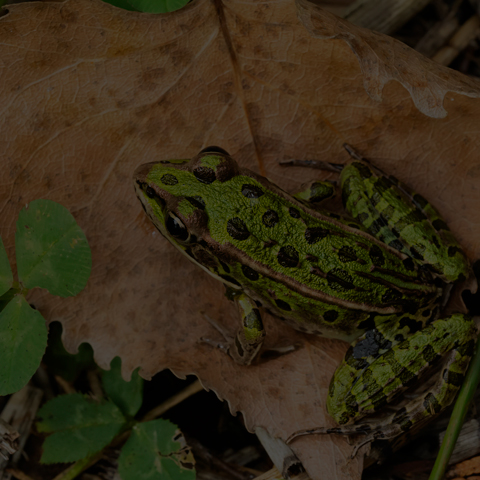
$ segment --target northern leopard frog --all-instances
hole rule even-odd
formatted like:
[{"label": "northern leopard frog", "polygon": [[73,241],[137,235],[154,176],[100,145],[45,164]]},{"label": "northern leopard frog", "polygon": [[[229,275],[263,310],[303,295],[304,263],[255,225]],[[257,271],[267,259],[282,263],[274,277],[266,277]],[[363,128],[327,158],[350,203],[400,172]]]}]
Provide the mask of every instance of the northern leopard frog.
[{"label": "northern leopard frog", "polygon": [[[240,313],[240,325],[236,336],[226,350],[237,363],[250,364],[259,351],[265,334],[259,309],[260,305],[299,331],[345,340],[352,345],[332,378],[326,408],[340,427],[308,431],[334,433],[367,433],[366,442],[379,438],[392,438],[430,419],[452,402],[461,384],[475,345],[476,329],[470,317],[460,314],[438,319],[451,284],[469,275],[469,262],[438,212],[422,197],[391,176],[387,176],[364,159],[357,157],[339,169],[343,203],[350,217],[344,217],[318,209],[318,203],[334,193],[332,183],[313,181],[293,197],[263,177],[240,167],[228,153],[217,147],[207,147],[191,160],[167,160],[140,165],[134,175],[136,192],[149,218],[166,238],[192,261],[229,287]],[[418,381],[433,363],[437,365],[437,381],[415,399],[404,402],[395,413],[387,414],[374,425],[359,420],[376,412]]]}]

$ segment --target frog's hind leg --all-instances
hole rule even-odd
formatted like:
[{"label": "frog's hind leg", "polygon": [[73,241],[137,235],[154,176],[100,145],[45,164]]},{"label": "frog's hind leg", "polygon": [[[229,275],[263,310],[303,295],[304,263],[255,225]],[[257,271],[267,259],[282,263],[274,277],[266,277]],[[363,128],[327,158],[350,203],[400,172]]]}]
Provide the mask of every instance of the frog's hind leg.
[{"label": "frog's hind leg", "polygon": [[467,258],[435,208],[422,197],[411,190],[392,176],[388,176],[364,159],[357,159],[342,169],[341,178],[342,200],[347,211],[357,220],[374,236],[391,247],[411,257],[429,268],[436,276],[449,283],[466,277],[469,272],[469,264]]},{"label": "frog's hind leg", "polygon": [[[390,439],[427,422],[452,403],[461,385],[474,349],[476,333],[476,328],[470,317],[460,314],[456,314],[447,318],[438,320],[393,347],[370,363],[357,377],[351,379],[348,391],[343,393],[343,398],[339,398],[334,390],[330,403],[339,403],[338,408],[332,412],[329,404],[329,412],[341,426],[330,428],[309,429],[293,434],[287,441],[292,440],[299,435],[332,433],[349,435],[363,433],[367,435],[361,445],[379,438]],[[393,414],[385,416],[378,422],[358,422],[362,417],[376,413],[408,388],[416,384],[432,367],[437,372],[435,384],[412,400],[403,400],[401,408]],[[336,373],[332,382],[338,381]]]}]

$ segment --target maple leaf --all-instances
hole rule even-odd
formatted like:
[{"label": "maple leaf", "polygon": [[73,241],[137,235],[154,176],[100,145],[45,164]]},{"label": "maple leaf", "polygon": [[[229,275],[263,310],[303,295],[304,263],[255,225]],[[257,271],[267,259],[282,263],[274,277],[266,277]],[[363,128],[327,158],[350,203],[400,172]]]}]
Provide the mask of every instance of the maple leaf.
[{"label": "maple leaf", "polygon": [[[341,164],[349,159],[341,145],[349,143],[389,174],[397,176],[437,206],[472,260],[480,253],[479,166],[480,136],[478,128],[480,83],[426,59],[396,40],[352,25],[304,1],[277,1],[199,0],[172,14],[156,15],[127,12],[96,0],[69,0],[8,5],[8,13],[0,18],[1,56],[2,164],[0,197],[2,216],[1,234],[12,260],[15,222],[22,205],[38,198],[48,198],[66,205],[84,229],[93,251],[93,271],[87,287],[78,297],[63,299],[33,292],[30,299],[49,321],[62,321],[66,348],[73,353],[82,341],[92,344],[98,364],[106,369],[114,356],[120,356],[126,377],[138,366],[145,379],[168,367],[177,375],[197,374],[204,386],[228,401],[232,412],[243,411],[247,428],[265,427],[272,436],[285,438],[298,429],[333,424],[324,409],[328,383],[345,350],[343,342],[305,336],[267,317],[267,348],[282,343],[282,339],[305,344],[299,351],[259,365],[242,367],[198,340],[216,334],[200,313],[205,312],[233,331],[236,327],[235,308],[224,296],[221,284],[183,258],[150,224],[134,194],[131,176],[137,165],[154,160],[192,157],[207,145],[220,145],[242,164],[266,176],[284,189],[293,190],[310,177],[334,178],[303,169],[281,169],[277,161],[289,158],[313,158]],[[343,437],[303,437],[291,445],[312,478],[360,478],[362,458],[347,462],[351,449]]]}]

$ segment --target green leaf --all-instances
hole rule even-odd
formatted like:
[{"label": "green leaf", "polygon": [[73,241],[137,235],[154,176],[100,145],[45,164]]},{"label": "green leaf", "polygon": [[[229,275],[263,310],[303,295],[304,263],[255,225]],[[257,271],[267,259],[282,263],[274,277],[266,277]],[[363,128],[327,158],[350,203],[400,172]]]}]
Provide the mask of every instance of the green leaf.
[{"label": "green leaf", "polygon": [[62,327],[60,322],[53,322],[49,324],[48,345],[42,361],[47,365],[49,372],[55,375],[59,375],[68,381],[74,381],[80,372],[90,367],[95,367],[95,363],[93,359],[93,348],[87,343],[83,343],[79,346],[77,354],[70,354],[65,349],[61,339]]},{"label": "green leaf", "polygon": [[190,1],[188,0],[128,0],[129,4],[138,11],[150,13],[166,13],[181,9],[183,7]]},{"label": "green leaf", "polygon": [[79,460],[100,450],[111,442],[125,424],[125,419],[120,411],[112,402],[96,403],[88,397],[81,394],[71,394],[57,397],[49,401],[39,410],[38,415],[42,420],[37,423],[37,429],[41,432],[54,433],[45,440],[43,447],[42,463],[70,462]]},{"label": "green leaf", "polygon": [[6,395],[18,391],[28,382],[39,366],[47,343],[47,329],[44,318],[39,312],[31,308],[22,295],[16,295],[0,313],[0,395]]},{"label": "green leaf", "polygon": [[124,381],[121,375],[121,361],[118,356],[112,360],[110,370],[102,372],[102,383],[107,396],[120,408],[124,415],[133,417],[138,411],[142,403],[143,397],[143,380],[138,374],[138,369],[133,372],[130,382]]},{"label": "green leaf", "polygon": [[0,313],[14,297],[14,296],[18,294],[19,292],[18,290],[14,288],[10,288],[7,292],[0,296]]},{"label": "green leaf", "polygon": [[133,428],[132,433],[122,450],[119,459],[118,471],[122,480],[194,480],[196,476],[194,466],[195,461],[191,452],[177,426],[166,420],[159,419],[138,424]]},{"label": "green leaf", "polygon": [[35,200],[19,213],[15,238],[17,265],[20,282],[28,288],[38,287],[45,288],[52,294],[64,297],[76,295],[85,287],[91,270],[91,252],[84,233],[68,210],[58,203],[48,200]]},{"label": "green leaf", "polygon": [[13,281],[13,277],[8,257],[2,240],[0,236],[0,296],[4,295],[8,291],[12,285]]}]

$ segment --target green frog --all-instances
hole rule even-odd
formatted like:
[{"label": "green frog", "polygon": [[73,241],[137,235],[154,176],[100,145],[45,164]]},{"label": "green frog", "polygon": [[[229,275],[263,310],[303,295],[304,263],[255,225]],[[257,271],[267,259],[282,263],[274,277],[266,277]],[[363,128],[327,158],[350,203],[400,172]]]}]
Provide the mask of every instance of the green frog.
[{"label": "green frog", "polygon": [[[225,285],[239,310],[239,327],[235,338],[227,344],[218,343],[238,364],[249,365],[258,355],[265,336],[260,307],[299,331],[348,341],[351,345],[332,378],[327,399],[327,409],[339,427],[307,430],[299,433],[317,433],[366,434],[365,444],[377,438],[389,439],[425,423],[451,403],[459,390],[474,349],[477,331],[472,319],[465,314],[454,314],[446,318],[439,316],[453,283],[466,279],[470,271],[468,259],[435,208],[422,197],[393,177],[387,175],[355,153],[346,165],[326,165],[340,173],[341,195],[347,216],[322,210],[319,204],[334,194],[335,187],[331,182],[313,181],[292,196],[262,176],[240,167],[226,151],[218,147],[207,147],[192,159],[166,160],[139,165],[134,174],[135,191],[147,215],[162,234],[194,263]],[[405,400],[401,393],[423,382],[433,367],[437,379],[415,398]],[[386,413],[374,422],[369,422],[387,405],[400,400],[400,406],[392,413]]]}]

